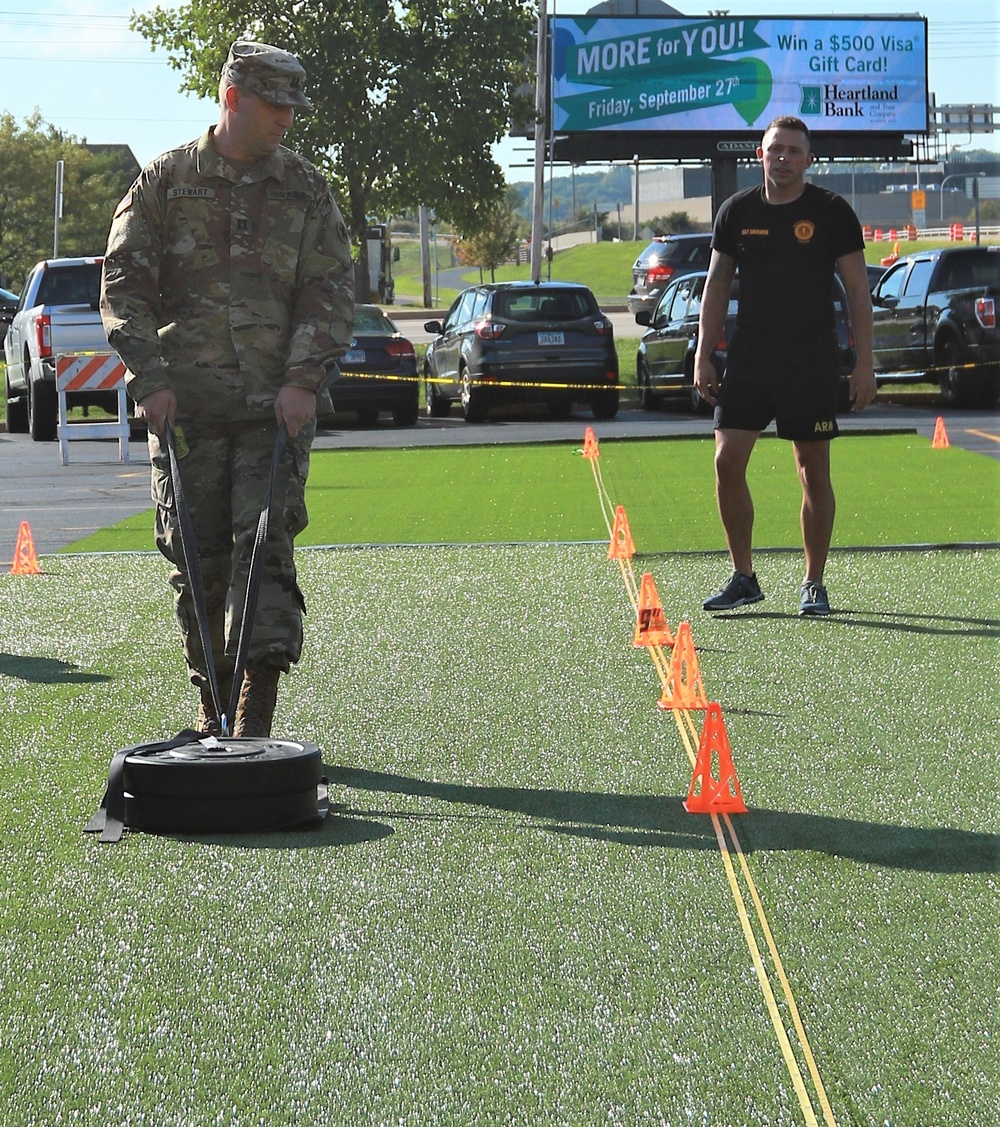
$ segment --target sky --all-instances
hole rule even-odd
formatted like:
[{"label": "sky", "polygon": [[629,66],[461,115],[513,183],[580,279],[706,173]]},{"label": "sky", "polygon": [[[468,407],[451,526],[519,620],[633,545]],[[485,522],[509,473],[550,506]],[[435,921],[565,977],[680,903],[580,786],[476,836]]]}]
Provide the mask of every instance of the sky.
[{"label": "sky", "polygon": [[[198,136],[217,117],[216,103],[178,92],[182,74],[170,67],[165,51],[152,51],[145,38],[129,29],[130,14],[157,6],[152,0],[0,0],[0,109],[21,122],[37,109],[44,120],[76,138],[94,143],[127,143],[141,165],[167,149]],[[904,13],[888,13],[879,5],[871,14],[919,14],[929,20],[929,86],[940,104],[968,103],[1000,105],[1000,9],[990,0],[925,0]],[[494,153],[509,182],[531,180],[531,142],[515,138],[498,143]],[[732,15],[782,16],[816,14],[810,2],[728,0],[725,10]],[[824,15],[852,15],[865,6],[858,0],[823,0]],[[564,15],[583,14],[593,3],[549,0],[549,11]],[[716,7],[699,9],[684,0],[674,0],[672,6],[688,15],[703,16]],[[1000,149],[1000,135],[979,134],[972,146]]]}]

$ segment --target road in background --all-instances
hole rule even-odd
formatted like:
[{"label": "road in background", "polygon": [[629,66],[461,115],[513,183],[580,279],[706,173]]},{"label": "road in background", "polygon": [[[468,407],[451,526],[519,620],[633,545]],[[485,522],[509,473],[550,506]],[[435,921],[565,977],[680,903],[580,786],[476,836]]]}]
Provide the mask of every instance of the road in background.
[{"label": "road in background", "polygon": [[[69,465],[61,465],[58,443],[33,442],[27,435],[0,434],[0,561],[12,560],[21,521],[28,520],[37,553],[52,553],[96,531],[151,508],[147,449],[143,441],[130,443],[131,465],[117,462],[117,440],[69,442]],[[361,427],[345,416],[344,426],[319,432],[315,449],[386,448],[552,442],[583,442],[586,426],[592,426],[599,440],[710,436],[711,419],[667,411],[645,412],[633,406],[624,408],[614,420],[596,422],[588,411],[577,411],[567,420],[550,421],[543,412],[509,411],[481,424],[467,425],[458,414],[444,419],[421,418],[415,427],[396,428],[386,421],[374,428]],[[945,412],[939,406],[878,402],[861,414],[841,416],[839,425],[847,433],[914,431],[931,441],[938,415],[944,417],[950,444],[1000,459],[1000,419],[995,412]]]}]

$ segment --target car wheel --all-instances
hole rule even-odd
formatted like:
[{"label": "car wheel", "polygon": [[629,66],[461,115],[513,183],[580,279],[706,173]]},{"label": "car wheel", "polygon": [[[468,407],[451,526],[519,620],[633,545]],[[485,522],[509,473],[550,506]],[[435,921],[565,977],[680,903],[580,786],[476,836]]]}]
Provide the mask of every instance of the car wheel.
[{"label": "car wheel", "polygon": [[7,429],[9,433],[23,434],[28,432],[28,413],[26,397],[13,398],[8,378],[5,372],[5,393]]},{"label": "car wheel", "polygon": [[961,369],[962,357],[958,343],[951,338],[943,342],[938,351],[937,360],[940,371],[939,383],[942,400],[946,406],[962,406],[965,390],[964,374]]},{"label": "car wheel", "polygon": [[591,407],[594,417],[598,419],[612,419],[617,415],[619,407],[619,389],[615,389],[596,393],[591,402]]},{"label": "car wheel", "polygon": [[712,415],[714,410],[711,404],[706,401],[692,384],[689,390],[689,400],[692,413],[698,416],[708,416]]},{"label": "car wheel", "polygon": [[644,410],[649,411],[657,409],[661,404],[660,398],[651,389],[651,379],[647,364],[641,360],[637,363],[637,382],[640,406]]},{"label": "car wheel", "polygon": [[396,405],[392,410],[392,416],[395,425],[400,427],[409,426],[414,426],[417,421],[419,413],[419,407],[418,400],[415,398],[406,403]]},{"label": "car wheel", "polygon": [[27,409],[28,415],[28,429],[34,441],[53,441],[57,436],[57,410],[58,400],[55,385],[42,381],[34,381],[29,378],[28,383]]},{"label": "car wheel", "polygon": [[441,395],[435,379],[428,370],[425,374],[425,397],[426,409],[428,416],[436,418],[444,418],[450,414],[451,406],[451,401],[448,397]]},{"label": "car wheel", "polygon": [[467,368],[463,368],[461,374],[461,398],[463,417],[468,423],[479,423],[484,421],[487,415],[488,408],[483,391],[476,387]]},{"label": "car wheel", "polygon": [[981,370],[964,368],[965,358],[960,343],[952,337],[942,343],[937,355],[937,363],[941,370],[939,385],[944,405],[960,408],[990,408],[996,405],[1000,384],[997,378],[985,375]]}]

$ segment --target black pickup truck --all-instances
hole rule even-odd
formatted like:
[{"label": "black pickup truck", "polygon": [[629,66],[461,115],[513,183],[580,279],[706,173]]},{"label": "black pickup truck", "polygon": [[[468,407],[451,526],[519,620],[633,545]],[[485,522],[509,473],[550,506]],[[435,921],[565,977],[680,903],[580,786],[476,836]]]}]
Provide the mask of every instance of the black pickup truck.
[{"label": "black pickup truck", "polygon": [[942,248],[907,255],[888,268],[873,290],[874,324],[874,364],[877,383],[938,382],[945,403],[957,407],[995,407],[1000,401],[1000,336],[996,318],[1000,289],[1000,246]]}]

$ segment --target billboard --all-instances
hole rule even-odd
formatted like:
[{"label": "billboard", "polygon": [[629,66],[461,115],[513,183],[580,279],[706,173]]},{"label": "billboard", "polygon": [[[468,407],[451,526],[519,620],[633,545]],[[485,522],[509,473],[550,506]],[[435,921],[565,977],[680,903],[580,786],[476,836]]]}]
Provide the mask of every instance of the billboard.
[{"label": "billboard", "polygon": [[553,133],[628,132],[710,133],[759,132],[775,117],[788,114],[802,118],[814,133],[925,133],[928,125],[927,64],[927,23],[922,17],[743,17],[683,18],[552,16],[550,20],[550,71]]}]

